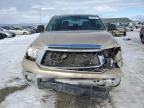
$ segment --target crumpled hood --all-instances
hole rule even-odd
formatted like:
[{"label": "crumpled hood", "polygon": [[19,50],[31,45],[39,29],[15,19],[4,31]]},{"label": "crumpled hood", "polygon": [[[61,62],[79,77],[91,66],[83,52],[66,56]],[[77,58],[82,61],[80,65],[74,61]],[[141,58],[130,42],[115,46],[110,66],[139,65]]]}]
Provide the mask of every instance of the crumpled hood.
[{"label": "crumpled hood", "polygon": [[41,33],[37,39],[32,43],[32,46],[37,47],[44,47],[44,46],[53,44],[54,46],[54,44],[58,45],[63,44],[61,45],[67,44],[65,45],[70,44],[84,44],[82,45],[87,44],[94,44],[103,46],[104,49],[116,47],[120,46],[119,45],[116,40],[115,40],[111,34],[106,31],[56,31],[54,32],[47,32]]}]

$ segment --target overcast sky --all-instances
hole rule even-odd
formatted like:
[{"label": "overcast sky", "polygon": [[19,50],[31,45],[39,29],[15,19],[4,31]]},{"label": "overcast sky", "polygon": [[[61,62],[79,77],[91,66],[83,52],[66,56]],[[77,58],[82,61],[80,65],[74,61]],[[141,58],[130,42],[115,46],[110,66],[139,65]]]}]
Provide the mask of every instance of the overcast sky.
[{"label": "overcast sky", "polygon": [[[142,16],[144,17],[144,0],[0,0],[0,23],[13,23],[11,24],[18,23],[40,23],[40,19],[42,23],[47,23],[50,18],[54,15],[61,14],[95,14],[100,16],[101,17],[125,17],[134,18]],[[41,16],[41,20],[40,17],[40,15]]]}]

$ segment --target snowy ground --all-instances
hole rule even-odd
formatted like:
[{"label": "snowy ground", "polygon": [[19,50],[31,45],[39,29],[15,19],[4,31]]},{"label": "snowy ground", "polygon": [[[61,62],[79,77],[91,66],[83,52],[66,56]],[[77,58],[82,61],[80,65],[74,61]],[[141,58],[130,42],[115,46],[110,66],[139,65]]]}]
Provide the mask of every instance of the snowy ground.
[{"label": "snowy ground", "polygon": [[[137,31],[133,32],[128,32],[127,37],[119,38],[115,38],[118,40],[122,47],[124,60],[124,65],[123,69],[124,75],[122,82],[120,86],[112,90],[108,99],[104,101],[99,100],[95,98],[91,99],[82,97],[77,97],[47,90],[40,90],[34,87],[28,86],[25,83],[22,76],[21,69],[21,61],[25,53],[27,48],[32,41],[37,37],[37,33],[36,35],[27,36],[23,36],[12,38],[1,40],[0,41],[0,108],[144,108],[144,53],[144,45],[141,44],[139,37],[139,33],[140,32]],[[131,40],[125,40],[128,36]]]}]

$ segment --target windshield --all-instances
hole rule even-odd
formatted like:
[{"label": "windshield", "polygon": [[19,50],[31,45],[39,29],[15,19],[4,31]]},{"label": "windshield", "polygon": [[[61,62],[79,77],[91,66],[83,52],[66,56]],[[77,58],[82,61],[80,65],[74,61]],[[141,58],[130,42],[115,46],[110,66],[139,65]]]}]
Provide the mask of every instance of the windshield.
[{"label": "windshield", "polygon": [[61,17],[53,17],[49,24],[48,25],[46,29],[46,31],[64,31],[79,30],[106,30],[106,29],[103,23],[99,18],[100,17],[94,16],[65,16]]}]

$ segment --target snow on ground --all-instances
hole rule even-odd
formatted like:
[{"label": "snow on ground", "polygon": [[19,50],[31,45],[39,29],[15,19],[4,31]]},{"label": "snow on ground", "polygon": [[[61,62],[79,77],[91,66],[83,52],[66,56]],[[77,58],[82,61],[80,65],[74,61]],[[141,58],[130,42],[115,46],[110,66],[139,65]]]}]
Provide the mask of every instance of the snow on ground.
[{"label": "snow on ground", "polygon": [[[4,96],[1,94],[2,90],[6,92],[4,88],[11,87],[20,86],[25,84],[21,73],[21,61],[25,53],[27,48],[32,41],[37,37],[37,35],[25,36],[18,37],[1,40],[0,41],[0,96],[0,108],[101,108],[144,108],[144,53],[144,45],[141,44],[139,37],[139,32],[137,31],[133,31],[135,32],[128,32],[128,35],[125,37],[115,38],[118,40],[122,47],[124,62],[123,70],[124,74],[121,85],[119,87],[112,89],[112,90],[108,99],[104,101],[99,101],[96,99],[91,100],[89,99],[82,98],[78,98],[74,96],[67,95],[54,92],[47,90],[40,90],[34,87],[29,86],[20,90],[16,90],[8,94],[6,93],[3,94],[7,94]],[[129,37],[132,40],[127,40],[125,39]],[[1,99],[2,95],[3,97],[5,98]]]},{"label": "snow on ground", "polygon": [[23,57],[25,53],[27,48],[30,44],[37,36],[39,34],[29,36],[28,35],[19,37],[9,38],[5,38],[7,39],[0,40],[0,75],[1,73],[0,78],[0,88],[1,88],[11,85],[16,85],[16,83],[22,82],[24,81],[20,79],[23,79],[21,73],[21,62]]},{"label": "snow on ground", "polygon": [[54,93],[53,93],[49,91],[41,90],[37,89],[34,87],[29,87],[25,89],[26,90],[16,92],[7,97],[5,102],[3,102],[0,106],[0,108],[54,108],[55,97]]},{"label": "snow on ground", "polygon": [[109,103],[111,103],[112,108],[144,108],[144,55],[144,45],[141,44],[139,37],[139,32],[130,32],[127,37],[131,38],[131,40],[127,41],[126,42],[125,38],[121,39],[117,39],[121,45],[122,46],[123,54],[124,61],[123,68],[124,77],[123,77],[121,85],[117,88],[111,91],[110,96]]}]

